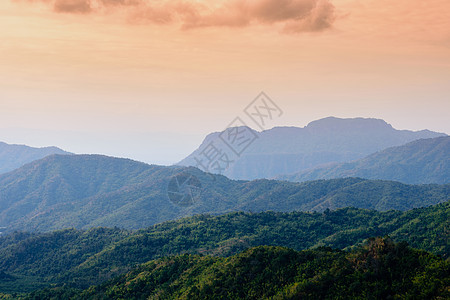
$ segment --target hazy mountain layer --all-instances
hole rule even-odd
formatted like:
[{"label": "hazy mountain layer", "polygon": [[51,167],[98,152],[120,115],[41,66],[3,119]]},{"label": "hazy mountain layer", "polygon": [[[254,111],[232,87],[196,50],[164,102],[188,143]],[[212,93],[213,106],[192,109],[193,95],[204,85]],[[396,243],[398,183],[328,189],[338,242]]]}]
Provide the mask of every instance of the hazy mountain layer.
[{"label": "hazy mountain layer", "polygon": [[358,177],[370,179],[376,179],[393,180],[411,184],[430,183],[437,183],[441,184],[450,182],[450,137],[437,137],[439,138],[417,140],[402,146],[394,147],[375,153],[364,158],[353,162],[336,164],[320,167],[292,175],[279,176],[278,178],[288,180],[301,182],[311,180],[350,177]]},{"label": "hazy mountain layer", "polygon": [[41,159],[47,156],[54,154],[71,154],[60,149],[55,147],[35,148],[23,145],[13,145],[0,142],[0,174],[8,172],[23,166],[24,165],[35,160]]},{"label": "hazy mountain layer", "polygon": [[[397,146],[422,138],[431,138],[446,135],[426,130],[416,132],[405,130],[397,130],[383,120],[358,118],[352,119],[342,119],[331,117],[311,122],[305,128],[290,127],[277,127],[259,133],[244,127],[239,130],[239,135],[229,135],[228,131],[213,133],[207,136],[199,148],[179,163],[180,165],[191,166],[207,167],[209,172],[220,173],[216,164],[207,165],[202,153],[206,150],[211,143],[228,156],[228,160],[235,161],[222,173],[230,178],[239,179],[273,178],[279,175],[295,173],[324,164],[334,162],[347,162],[362,158],[377,151],[390,147]],[[253,141],[253,136],[257,137],[252,143],[246,142],[249,138]],[[221,160],[221,167],[229,166]],[[235,150],[240,156],[238,157],[231,149]],[[204,161],[200,166],[198,160]]]}]

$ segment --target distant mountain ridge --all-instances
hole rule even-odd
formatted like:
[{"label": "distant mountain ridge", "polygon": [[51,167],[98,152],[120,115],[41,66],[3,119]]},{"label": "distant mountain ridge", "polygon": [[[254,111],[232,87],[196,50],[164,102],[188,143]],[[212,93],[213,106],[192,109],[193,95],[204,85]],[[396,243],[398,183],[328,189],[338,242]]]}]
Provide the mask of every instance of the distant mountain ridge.
[{"label": "distant mountain ridge", "polygon": [[417,140],[401,146],[389,148],[353,162],[336,164],[316,168],[296,174],[290,175],[279,176],[278,179],[300,182],[311,180],[340,178],[347,177],[359,177],[369,179],[374,179],[393,180],[411,184],[419,184],[436,183],[441,184],[450,183],[450,136]]},{"label": "distant mountain ridge", "polygon": [[49,155],[56,154],[72,154],[56,147],[50,147],[36,148],[23,145],[8,144],[0,141],[0,174],[8,172],[23,166],[24,165],[35,160],[41,159]]},{"label": "distant mountain ridge", "polygon": [[[450,193],[450,185],[429,185],[413,186],[390,181],[377,181],[353,178],[297,183],[271,180],[235,181],[222,176],[213,176],[194,168],[153,166],[131,160],[95,155],[53,155],[26,165],[14,171],[0,176],[0,227],[8,227],[3,231],[8,232],[15,230],[46,231],[70,227],[79,228],[87,228],[101,226],[137,229],[165,221],[203,213],[218,214],[236,211],[249,211],[258,212],[270,210],[283,212],[299,210],[308,211],[320,211],[351,206],[385,211],[392,209],[402,210],[436,204],[447,200]],[[199,180],[201,191],[191,206],[178,205],[169,199],[168,193],[169,185],[175,176],[183,176],[187,173]]]},{"label": "distant mountain ridge", "polygon": [[[259,136],[223,174],[229,178],[250,180],[261,178],[273,178],[280,175],[297,173],[321,165],[334,162],[347,162],[362,158],[377,151],[395,146],[399,146],[418,139],[446,136],[446,134],[424,130],[420,131],[396,130],[391,125],[380,119],[368,119],[362,118],[344,119],[329,117],[309,123],[305,128],[291,127],[277,127],[259,133],[252,131]],[[212,141],[220,145],[219,132],[208,135],[198,149],[178,164],[185,166],[198,166],[198,162],[194,159],[199,156],[202,150]],[[227,151],[227,147],[222,145],[221,150]]]}]

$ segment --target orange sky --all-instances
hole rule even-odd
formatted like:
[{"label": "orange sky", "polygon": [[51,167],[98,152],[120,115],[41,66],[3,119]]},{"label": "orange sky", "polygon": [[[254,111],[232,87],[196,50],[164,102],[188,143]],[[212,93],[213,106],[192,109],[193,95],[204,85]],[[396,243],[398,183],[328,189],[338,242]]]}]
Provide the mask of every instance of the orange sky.
[{"label": "orange sky", "polygon": [[[352,0],[223,0],[219,1],[187,0],[2,0],[0,6],[0,140],[13,143],[25,143],[38,146],[54,144],[76,152],[99,152],[161,163],[172,162],[185,156],[199,144],[204,134],[224,128],[261,91],[267,92],[286,113],[274,125],[290,125],[303,126],[312,120],[327,116],[350,117],[362,116],[382,118],[400,129],[429,129],[449,133],[450,87],[450,2],[446,0],[399,0],[395,1],[377,0],[356,1]],[[115,145],[126,138],[131,147]],[[149,139],[145,142],[139,141],[144,136]]]}]

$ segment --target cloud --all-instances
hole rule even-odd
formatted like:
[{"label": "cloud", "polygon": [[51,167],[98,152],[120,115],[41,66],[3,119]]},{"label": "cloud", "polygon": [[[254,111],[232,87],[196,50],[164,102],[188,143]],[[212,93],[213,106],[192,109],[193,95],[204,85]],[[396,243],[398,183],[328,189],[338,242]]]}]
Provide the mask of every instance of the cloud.
[{"label": "cloud", "polygon": [[91,11],[91,5],[89,0],[56,0],[54,3],[54,9],[56,12],[75,13],[87,13]]},{"label": "cloud", "polygon": [[275,25],[280,25],[284,31],[289,33],[298,32],[322,31],[331,27],[335,18],[334,7],[329,0],[229,0],[215,1],[175,0],[40,0],[42,1],[52,3],[54,11],[65,13],[88,13],[110,11],[127,11],[130,21],[142,23],[171,24],[177,23],[185,29],[204,27],[243,27],[256,24]]},{"label": "cloud", "polygon": [[290,21],[286,24],[284,28],[286,32],[291,32],[314,31],[321,31],[327,29],[331,27],[335,19],[334,10],[334,6],[327,1],[318,1],[314,7],[306,18]]},{"label": "cloud", "polygon": [[[212,26],[219,25],[226,25],[231,26],[239,24],[244,25],[254,23],[271,24],[275,24],[279,23],[284,25],[284,31],[289,32],[318,31],[330,28],[334,19],[334,6],[327,0],[260,0],[258,1],[237,1],[232,4],[230,12],[226,13],[226,9],[219,10],[214,17],[209,19],[211,23],[206,25]],[[221,24],[217,22],[222,14],[229,17]]]}]

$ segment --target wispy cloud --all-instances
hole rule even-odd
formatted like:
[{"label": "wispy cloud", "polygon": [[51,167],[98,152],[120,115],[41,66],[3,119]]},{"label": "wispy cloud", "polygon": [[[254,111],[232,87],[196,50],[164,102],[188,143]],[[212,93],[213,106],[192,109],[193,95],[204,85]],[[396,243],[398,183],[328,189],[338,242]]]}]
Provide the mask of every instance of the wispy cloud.
[{"label": "wispy cloud", "polygon": [[[133,21],[143,23],[168,24],[178,24],[185,29],[204,27],[244,27],[256,24],[280,25],[286,33],[320,31],[330,28],[335,18],[334,7],[329,0],[224,0],[219,2],[186,0],[58,0],[39,0],[52,6],[55,12],[80,14],[97,13],[108,11],[127,11],[129,18]],[[37,0],[28,0],[32,2]]]},{"label": "wispy cloud", "polygon": [[55,0],[54,4],[53,5],[55,11],[58,12],[83,13],[88,13],[92,10],[90,1],[88,0]]}]

